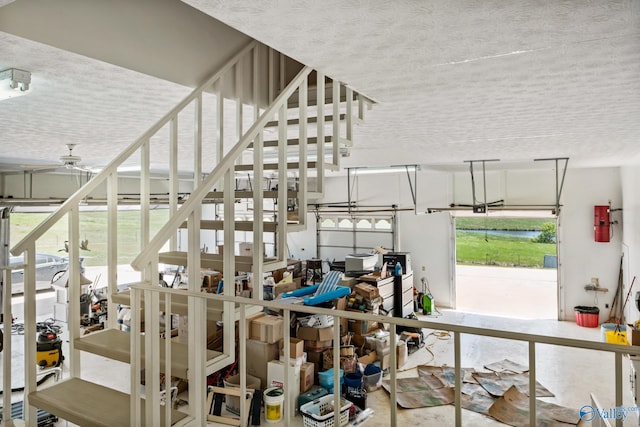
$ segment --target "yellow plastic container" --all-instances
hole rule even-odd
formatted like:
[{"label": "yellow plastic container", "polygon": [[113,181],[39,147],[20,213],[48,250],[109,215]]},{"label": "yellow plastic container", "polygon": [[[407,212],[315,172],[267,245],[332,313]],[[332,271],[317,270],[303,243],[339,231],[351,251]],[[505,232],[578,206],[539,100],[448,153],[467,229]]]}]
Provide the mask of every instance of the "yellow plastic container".
[{"label": "yellow plastic container", "polygon": [[629,345],[626,335],[626,331],[607,331],[606,334],[606,342],[608,343],[624,345]]}]

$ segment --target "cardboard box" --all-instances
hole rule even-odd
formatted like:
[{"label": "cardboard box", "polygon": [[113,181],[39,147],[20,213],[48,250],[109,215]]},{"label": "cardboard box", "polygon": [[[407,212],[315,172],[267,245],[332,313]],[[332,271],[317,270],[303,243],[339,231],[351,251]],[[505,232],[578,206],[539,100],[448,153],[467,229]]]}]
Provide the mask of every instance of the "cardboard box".
[{"label": "cardboard box", "polygon": [[216,292],[219,283],[222,278],[222,274],[217,272],[209,271],[201,271],[202,281],[202,288],[206,288],[211,290],[211,292]]},{"label": "cardboard box", "polygon": [[283,336],[283,318],[278,316],[264,315],[251,321],[250,338],[269,343],[277,343]]},{"label": "cardboard box", "polygon": [[246,354],[251,356],[246,359],[247,373],[260,379],[263,386],[267,383],[267,373],[268,362],[278,359],[278,347],[277,343],[270,344],[258,340],[248,339],[246,345]]},{"label": "cardboard box", "polygon": [[323,351],[328,348],[332,347],[333,341],[334,340],[320,341],[314,341],[304,340],[304,350],[307,351],[314,351],[319,352]]},{"label": "cardboard box", "polygon": [[631,328],[627,328],[627,339],[630,345],[634,345],[636,346],[640,345],[640,330],[638,330]]},{"label": "cardboard box", "polygon": [[297,338],[302,339],[306,341],[327,341],[333,339],[333,327],[318,328],[306,327],[299,327],[297,331]]},{"label": "cardboard box", "polygon": [[300,288],[301,284],[301,278],[294,279],[290,282],[286,283],[276,283],[273,289],[273,294],[274,298],[276,298],[284,293],[292,291]]},{"label": "cardboard box", "polygon": [[378,329],[378,322],[374,321],[360,320],[352,319],[348,319],[348,331],[356,333],[354,334],[364,335]]},{"label": "cardboard box", "polygon": [[300,375],[300,392],[303,393],[308,390],[313,386],[314,382],[314,364],[310,362],[306,362],[302,364]]},{"label": "cardboard box", "polygon": [[359,295],[366,299],[372,300],[380,296],[379,291],[377,287],[366,283],[358,283],[354,288],[355,293]]},{"label": "cardboard box", "polygon": [[318,384],[318,372],[323,371],[323,351],[307,351],[307,363],[313,363],[314,367],[314,384]]},{"label": "cardboard box", "polygon": [[[302,339],[290,337],[290,358],[293,359],[301,358],[303,356],[304,348],[304,342]],[[282,338],[279,342],[280,355],[284,355],[284,341]]]},{"label": "cardboard box", "polygon": [[365,365],[365,366],[369,364],[374,363],[377,359],[377,355],[375,351],[372,351],[366,355],[358,357],[358,363]]},{"label": "cardboard box", "polygon": [[251,332],[251,323],[255,320],[266,315],[265,314],[264,312],[260,311],[260,312],[245,317],[246,321],[247,332],[247,336],[250,336]]}]

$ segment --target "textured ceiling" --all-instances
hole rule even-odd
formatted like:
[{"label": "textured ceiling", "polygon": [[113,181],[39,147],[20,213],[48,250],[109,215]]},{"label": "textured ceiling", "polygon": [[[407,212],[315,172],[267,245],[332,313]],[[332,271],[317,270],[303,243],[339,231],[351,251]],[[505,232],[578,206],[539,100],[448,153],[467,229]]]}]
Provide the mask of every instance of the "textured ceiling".
[{"label": "textured ceiling", "polygon": [[[640,1],[448,1],[282,0],[262,3],[251,0],[186,0],[188,4],[290,56],[356,88],[378,102],[355,132],[355,144],[344,166],[404,164],[461,165],[464,160],[497,158],[514,164],[542,157],[571,157],[570,166],[614,166],[640,160]],[[57,163],[66,143],[80,143],[75,153],[89,166],[103,165],[143,132],[189,91],[183,86],[0,32],[0,68],[25,68],[33,73],[33,94],[0,103],[0,162]]]}]

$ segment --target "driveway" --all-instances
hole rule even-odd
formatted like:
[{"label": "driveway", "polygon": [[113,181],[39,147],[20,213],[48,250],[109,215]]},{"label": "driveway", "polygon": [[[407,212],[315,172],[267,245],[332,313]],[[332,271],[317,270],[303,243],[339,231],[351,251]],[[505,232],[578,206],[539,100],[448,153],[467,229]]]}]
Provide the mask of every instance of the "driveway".
[{"label": "driveway", "polygon": [[557,319],[557,269],[538,269],[484,266],[456,265],[456,310],[468,312],[529,319]]}]

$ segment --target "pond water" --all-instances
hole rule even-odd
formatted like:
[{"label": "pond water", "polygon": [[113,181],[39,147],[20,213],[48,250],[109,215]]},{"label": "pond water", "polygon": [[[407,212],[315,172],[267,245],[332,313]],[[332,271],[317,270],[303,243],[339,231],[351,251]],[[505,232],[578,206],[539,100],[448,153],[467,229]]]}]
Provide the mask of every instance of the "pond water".
[{"label": "pond water", "polygon": [[516,237],[527,238],[532,238],[537,237],[540,233],[540,231],[523,231],[501,230],[487,230],[471,229],[469,230],[456,230],[461,232],[476,233],[499,235],[504,235]]}]

